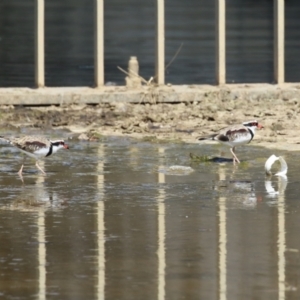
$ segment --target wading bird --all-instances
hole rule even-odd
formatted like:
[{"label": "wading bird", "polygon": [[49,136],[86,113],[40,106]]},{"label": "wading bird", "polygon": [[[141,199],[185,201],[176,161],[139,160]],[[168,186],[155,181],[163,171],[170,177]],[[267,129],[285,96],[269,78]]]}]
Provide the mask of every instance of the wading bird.
[{"label": "wading bird", "polygon": [[222,129],[218,132],[213,134],[207,135],[209,136],[198,137],[198,140],[212,140],[217,141],[230,147],[230,150],[233,156],[233,163],[240,163],[240,162],[235,153],[235,147],[241,145],[245,144],[250,143],[253,138],[255,134],[255,130],[263,128],[264,127],[255,120],[253,121],[245,122],[241,124],[237,125],[232,125]]},{"label": "wading bird", "polygon": [[[47,157],[55,153],[60,149],[69,149],[69,145],[65,144],[64,140],[54,140],[52,141],[44,137],[40,136],[25,136],[18,138],[13,138],[0,136],[0,140],[4,141],[12,145],[17,148],[22,152],[36,160],[36,166],[44,175],[46,174],[43,169],[39,166],[38,161],[43,158]],[[24,165],[25,157],[24,158],[23,163],[18,173],[22,178],[22,174]]]}]

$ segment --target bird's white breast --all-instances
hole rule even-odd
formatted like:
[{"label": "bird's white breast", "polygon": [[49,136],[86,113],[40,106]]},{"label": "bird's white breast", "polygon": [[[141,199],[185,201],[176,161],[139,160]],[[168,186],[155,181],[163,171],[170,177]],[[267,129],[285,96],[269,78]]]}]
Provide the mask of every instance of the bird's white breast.
[{"label": "bird's white breast", "polygon": [[220,142],[231,147],[232,147],[249,143],[249,142],[251,139],[251,134],[249,133],[235,133],[229,141],[223,141],[219,140],[219,142]]},{"label": "bird's white breast", "polygon": [[21,149],[18,149],[27,155],[35,159],[43,158],[44,157],[48,154],[49,150],[48,148],[41,148],[37,150],[33,153],[28,152]]}]

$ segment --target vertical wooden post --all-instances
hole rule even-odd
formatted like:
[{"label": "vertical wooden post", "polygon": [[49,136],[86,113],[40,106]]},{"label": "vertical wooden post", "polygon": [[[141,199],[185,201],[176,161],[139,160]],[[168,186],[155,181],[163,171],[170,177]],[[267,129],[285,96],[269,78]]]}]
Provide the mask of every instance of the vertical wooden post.
[{"label": "vertical wooden post", "polygon": [[94,67],[95,71],[94,75],[95,87],[99,87],[104,85],[104,0],[94,0],[94,13],[95,11],[94,19],[95,25],[94,34],[95,32],[94,39]]},{"label": "vertical wooden post", "polygon": [[166,84],[165,83],[165,25],[164,4],[164,0],[156,0],[157,2],[157,9],[156,13],[157,13],[156,35],[156,63],[155,68],[156,82],[160,85]]},{"label": "vertical wooden post", "polygon": [[215,0],[216,12],[216,83],[220,85],[221,84],[225,84],[226,82],[226,1],[224,0]]},{"label": "vertical wooden post", "polygon": [[275,82],[279,84],[284,83],[285,79],[285,74],[284,65],[285,61],[284,56],[284,50],[285,28],[285,19],[284,17],[285,13],[284,0],[275,0],[274,3],[274,78]]},{"label": "vertical wooden post", "polygon": [[35,86],[38,87],[44,87],[45,85],[45,73],[44,68],[45,70],[44,49],[44,0],[35,0]]}]

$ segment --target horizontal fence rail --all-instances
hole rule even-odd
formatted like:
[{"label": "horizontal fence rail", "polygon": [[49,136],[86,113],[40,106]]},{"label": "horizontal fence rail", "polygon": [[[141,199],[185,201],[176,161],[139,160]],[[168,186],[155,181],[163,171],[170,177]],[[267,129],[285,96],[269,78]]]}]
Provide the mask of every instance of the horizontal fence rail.
[{"label": "horizontal fence rail", "polygon": [[[279,84],[285,83],[285,75],[284,65],[285,61],[284,56],[285,23],[284,16],[285,5],[284,0],[274,0],[274,81]],[[94,52],[94,77],[95,87],[99,87],[103,86],[105,82],[104,65],[104,0],[94,0]],[[226,0],[215,0],[215,4],[216,18],[215,22],[216,32],[216,83],[220,85],[226,84]],[[45,0],[35,0],[35,87],[45,87],[45,67],[44,48],[45,38],[44,34],[45,14]],[[165,0],[156,0],[156,44],[155,75],[154,80],[160,85],[165,85],[165,15],[164,10],[165,4]]]}]

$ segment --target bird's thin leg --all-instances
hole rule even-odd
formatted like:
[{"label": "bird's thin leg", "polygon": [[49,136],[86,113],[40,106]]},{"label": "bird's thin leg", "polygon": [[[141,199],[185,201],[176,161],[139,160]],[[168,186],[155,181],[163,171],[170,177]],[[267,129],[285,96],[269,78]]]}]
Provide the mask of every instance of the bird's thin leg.
[{"label": "bird's thin leg", "polygon": [[18,170],[18,175],[22,176],[22,175],[24,164],[22,164],[22,165],[19,171]]},{"label": "bird's thin leg", "polygon": [[235,165],[235,162],[240,163],[240,162],[236,155],[235,154],[234,149],[235,151],[235,147],[231,148],[230,149],[230,150],[233,156],[233,162]]},{"label": "bird's thin leg", "polygon": [[25,157],[23,153],[23,162],[21,167],[19,171],[18,172],[18,173],[21,178],[23,170],[25,161],[26,159],[26,155]]},{"label": "bird's thin leg", "polygon": [[22,182],[23,184],[24,182],[22,174],[23,169],[24,165],[23,163],[19,171],[18,170],[18,174]]},{"label": "bird's thin leg", "polygon": [[39,166],[38,161],[36,161],[36,166],[45,176],[46,174],[43,169]]}]

